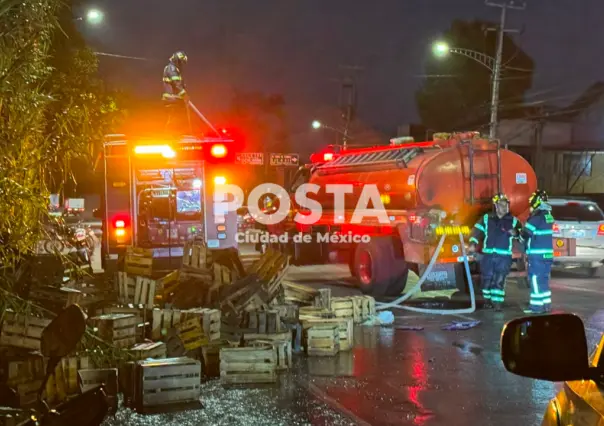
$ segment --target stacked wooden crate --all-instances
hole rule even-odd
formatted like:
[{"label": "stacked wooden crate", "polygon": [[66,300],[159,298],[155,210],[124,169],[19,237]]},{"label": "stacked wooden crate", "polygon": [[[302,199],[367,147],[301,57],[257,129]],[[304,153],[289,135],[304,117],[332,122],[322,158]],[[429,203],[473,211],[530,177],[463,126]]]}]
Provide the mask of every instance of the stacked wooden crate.
[{"label": "stacked wooden crate", "polygon": [[99,337],[107,342],[112,344],[118,348],[130,348],[136,343],[137,337],[137,330],[140,320],[136,315],[130,314],[108,314],[94,317],[89,320],[90,324],[95,330]]},{"label": "stacked wooden crate", "polygon": [[90,363],[88,357],[84,356],[74,356],[63,358],[56,367],[54,372],[49,378],[46,384],[45,393],[47,403],[53,406],[65,401],[71,396],[78,394],[81,391],[78,383],[78,372],[83,369],[90,369]]},{"label": "stacked wooden crate", "polygon": [[36,351],[40,351],[41,347],[41,337],[43,329],[50,323],[50,320],[26,314],[20,314],[10,311],[6,311],[1,319],[0,326],[0,345],[26,349]]},{"label": "stacked wooden crate", "polygon": [[45,365],[43,357],[37,352],[30,352],[25,350],[5,348],[0,351],[0,383],[4,383],[17,392],[17,399],[16,403],[21,407],[27,407],[36,403],[37,399],[37,393],[41,385],[45,375]]},{"label": "stacked wooden crate", "polygon": [[310,356],[332,356],[337,354],[340,350],[340,327],[337,325],[329,324],[323,325],[312,325],[306,332],[306,353]]},{"label": "stacked wooden crate", "polygon": [[276,369],[280,371],[289,369],[292,364],[292,330],[287,327],[282,323],[279,310],[274,309],[266,311],[254,311],[246,313],[247,317],[245,326],[250,332],[244,333],[243,339],[246,346],[256,347],[269,345],[274,349],[276,360]]},{"label": "stacked wooden crate", "polygon": [[352,318],[355,324],[359,324],[376,314],[375,305],[375,300],[370,296],[352,296],[348,297],[337,297],[331,299],[331,308],[336,318]]},{"label": "stacked wooden crate", "polygon": [[329,325],[338,327],[339,335],[339,351],[346,351],[351,350],[354,345],[354,327],[352,318],[335,318],[333,319],[309,319],[302,321],[302,325],[305,335],[311,327],[318,325]]}]

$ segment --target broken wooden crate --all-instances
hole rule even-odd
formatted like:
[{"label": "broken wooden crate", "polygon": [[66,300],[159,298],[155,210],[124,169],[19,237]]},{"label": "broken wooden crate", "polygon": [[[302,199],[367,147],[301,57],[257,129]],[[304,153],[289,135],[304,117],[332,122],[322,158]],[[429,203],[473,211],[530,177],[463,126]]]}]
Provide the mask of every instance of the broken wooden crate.
[{"label": "broken wooden crate", "polygon": [[347,351],[352,349],[354,344],[354,326],[352,318],[337,318],[333,319],[311,319],[302,321],[302,326],[305,332],[314,325],[334,325],[338,326],[339,332],[339,351]]},{"label": "broken wooden crate", "polygon": [[295,324],[299,322],[299,309],[298,305],[292,304],[277,304],[273,303],[269,306],[271,310],[276,310],[279,314],[281,321],[286,324]]},{"label": "broken wooden crate", "polygon": [[18,314],[7,310],[2,318],[0,324],[0,345],[3,345],[32,350],[36,351],[40,351],[41,347],[41,336],[44,329],[51,321],[47,319],[25,314]]},{"label": "broken wooden crate", "polygon": [[340,339],[339,325],[314,325],[307,330],[306,351],[309,356],[331,356],[336,355],[340,349],[339,343]]},{"label": "broken wooden crate", "polygon": [[81,304],[84,295],[81,291],[67,287],[60,287],[44,286],[42,287],[33,287],[29,293],[29,298],[50,309],[56,311],[60,310],[72,304]]},{"label": "broken wooden crate", "polygon": [[117,286],[118,302],[124,304],[144,305],[148,310],[154,307],[157,297],[159,303],[162,299],[163,295],[158,295],[158,281],[149,277],[132,275],[125,272],[117,272]]},{"label": "broken wooden crate", "polygon": [[210,342],[207,346],[202,347],[203,369],[204,375],[208,377],[220,377],[220,349],[225,348],[239,347],[239,343],[233,343],[226,340]]},{"label": "broken wooden crate", "polygon": [[81,393],[86,392],[98,386],[103,385],[105,394],[106,396],[112,413],[116,413],[118,406],[118,394],[119,390],[118,377],[118,369],[114,368],[107,369],[82,369],[78,371],[78,385]]},{"label": "broken wooden crate", "polygon": [[138,305],[131,304],[127,305],[120,305],[102,308],[102,315],[113,314],[117,314],[134,315],[137,319],[137,330],[136,334],[137,342],[141,342],[144,341],[147,327],[151,321],[149,312],[144,305]]},{"label": "broken wooden crate", "polygon": [[102,339],[118,348],[129,348],[136,343],[137,330],[140,319],[136,316],[131,314],[108,314],[91,318],[90,323],[96,330],[98,336]]},{"label": "broken wooden crate", "polygon": [[314,306],[318,308],[329,310],[331,309],[331,289],[320,289],[318,290],[319,294],[315,296],[314,305]]},{"label": "broken wooden crate", "polygon": [[182,408],[200,408],[200,401],[201,391],[200,387],[201,379],[201,365],[199,361],[187,358],[171,358],[162,360],[139,361],[134,365],[132,400],[133,408],[142,413],[148,413],[157,412],[175,406]]},{"label": "broken wooden crate", "polygon": [[220,339],[221,317],[222,316],[221,311],[217,309],[201,308],[195,308],[184,311],[185,317],[186,319],[193,318],[198,318],[201,323],[203,331],[209,341],[214,341]]},{"label": "broken wooden crate", "polygon": [[277,357],[272,345],[262,345],[261,347],[227,348],[220,349],[220,369],[221,383],[225,385],[238,384],[267,383],[275,383],[277,380]]},{"label": "broken wooden crate", "polygon": [[187,267],[204,269],[209,268],[212,263],[211,251],[206,246],[203,241],[196,241],[194,240],[186,242],[183,251],[183,256],[182,263],[183,267]]},{"label": "broken wooden crate", "polygon": [[319,293],[317,289],[310,287],[289,282],[282,282],[284,293],[284,298],[286,302],[292,302],[306,304],[311,306],[314,302],[315,298]]},{"label": "broken wooden crate", "polygon": [[166,358],[166,344],[162,342],[150,342],[146,343],[141,343],[136,345],[128,351],[133,354],[135,360],[157,359],[161,359]]}]

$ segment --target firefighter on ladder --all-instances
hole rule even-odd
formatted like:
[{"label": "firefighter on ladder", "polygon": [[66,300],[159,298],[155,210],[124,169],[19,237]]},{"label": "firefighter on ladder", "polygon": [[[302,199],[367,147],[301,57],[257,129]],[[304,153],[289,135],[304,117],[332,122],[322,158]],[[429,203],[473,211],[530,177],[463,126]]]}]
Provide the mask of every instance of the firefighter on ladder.
[{"label": "firefighter on ladder", "polygon": [[180,131],[184,128],[190,130],[187,110],[188,104],[188,96],[182,75],[182,70],[188,60],[187,55],[181,51],[177,51],[170,57],[168,65],[165,66],[163,73],[163,92],[162,99],[167,110],[167,119],[165,128],[175,128]]},{"label": "firefighter on ladder", "polygon": [[488,309],[493,308],[497,311],[501,311],[505,297],[505,280],[510,271],[512,260],[512,246],[514,238],[518,238],[522,229],[520,222],[510,214],[510,202],[504,194],[499,193],[492,198],[494,208],[493,212],[485,214],[473,227],[469,249],[470,253],[476,252],[476,246],[482,242],[482,257],[480,262],[482,295],[485,300],[484,308]]},{"label": "firefighter on ladder", "polygon": [[553,261],[553,231],[554,219],[551,213],[551,206],[547,203],[548,197],[545,191],[536,190],[529,199],[531,213],[522,231],[522,237],[525,243],[528,265],[528,278],[531,290],[529,308],[523,312],[533,314],[546,313],[551,310],[551,292],[549,286],[550,274]]}]

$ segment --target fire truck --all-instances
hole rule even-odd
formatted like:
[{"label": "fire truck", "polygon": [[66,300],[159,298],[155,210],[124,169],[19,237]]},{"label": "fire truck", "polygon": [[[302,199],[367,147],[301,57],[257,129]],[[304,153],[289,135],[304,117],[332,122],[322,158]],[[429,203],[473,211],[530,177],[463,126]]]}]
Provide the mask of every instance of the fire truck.
[{"label": "fire truck", "polygon": [[[317,184],[320,189],[313,198],[321,205],[323,211],[319,221],[311,225],[304,225],[292,220],[269,228],[270,233],[311,234],[310,238],[300,242],[290,241],[285,247],[292,255],[296,264],[303,265],[324,263],[338,259],[347,263],[361,290],[375,296],[400,295],[405,287],[409,269],[421,276],[434,255],[439,241],[444,235],[444,241],[436,262],[426,282],[433,289],[466,289],[460,233],[467,243],[473,226],[480,217],[492,209],[492,195],[501,191],[510,198],[512,214],[524,222],[529,214],[528,198],[538,186],[535,173],[529,163],[520,155],[500,147],[499,141],[485,140],[474,132],[467,133],[436,135],[435,141],[415,142],[392,140],[390,146],[335,151],[323,150],[312,157],[314,162],[300,169],[292,181],[291,194],[303,183]],[[388,216],[389,224],[379,223],[376,217],[364,217],[361,223],[351,223],[351,218],[363,191],[363,186],[375,183],[380,195],[380,201]],[[353,192],[344,195],[345,217],[335,217],[334,194],[325,190],[329,184],[352,184]],[[565,238],[554,238],[555,256],[575,256],[575,240]],[[524,257],[520,243],[516,242],[513,251],[518,264],[522,266]],[[338,236],[371,236],[363,241]],[[294,204],[292,218],[298,210],[303,215],[306,210]],[[470,255],[474,272],[478,269],[475,259]],[[317,235],[324,235],[320,242]]]},{"label": "fire truck", "polygon": [[186,242],[195,238],[204,238],[209,248],[218,250],[236,248],[237,212],[220,211],[222,203],[216,199],[215,188],[228,182],[232,183],[236,152],[239,148],[235,139],[228,137],[201,137],[186,136],[172,137],[161,140],[154,138],[130,138],[120,134],[106,136],[103,153],[104,171],[104,190],[102,214],[103,223],[102,256],[103,269],[111,271],[115,266],[119,255],[129,246],[153,250],[154,268],[163,269],[178,265]]}]

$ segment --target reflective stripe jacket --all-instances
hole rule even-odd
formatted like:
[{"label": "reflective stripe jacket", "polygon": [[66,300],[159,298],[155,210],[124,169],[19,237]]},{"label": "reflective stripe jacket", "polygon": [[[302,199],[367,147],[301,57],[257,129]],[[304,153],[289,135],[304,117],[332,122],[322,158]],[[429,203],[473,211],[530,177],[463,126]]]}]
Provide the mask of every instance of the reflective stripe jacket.
[{"label": "reflective stripe jacket", "polygon": [[470,242],[478,244],[482,241],[482,253],[487,254],[512,255],[512,246],[514,237],[513,233],[515,230],[519,236],[522,228],[518,220],[509,213],[504,216],[500,219],[495,213],[487,213],[474,225]]},{"label": "reflective stripe jacket", "polygon": [[170,62],[164,69],[163,78],[163,84],[164,88],[162,98],[163,100],[172,101],[182,99],[186,93],[185,87],[180,70],[176,66],[174,63]]},{"label": "reflective stripe jacket", "polygon": [[553,231],[554,219],[551,213],[549,206],[542,204],[542,208],[535,210],[528,219],[526,224],[522,232],[522,236],[526,243],[526,254],[543,256],[545,258],[553,258]]}]

